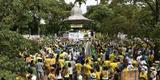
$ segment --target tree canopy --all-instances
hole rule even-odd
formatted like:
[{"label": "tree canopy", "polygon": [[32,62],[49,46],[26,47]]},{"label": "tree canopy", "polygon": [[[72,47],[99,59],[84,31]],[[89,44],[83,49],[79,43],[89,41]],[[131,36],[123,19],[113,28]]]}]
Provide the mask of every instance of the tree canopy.
[{"label": "tree canopy", "polygon": [[[42,28],[41,29],[41,33],[48,34],[48,33],[52,34],[58,32],[58,31],[60,28],[62,20],[68,16],[71,5],[64,2],[64,0],[6,0],[0,0],[0,26],[1,24],[0,30],[2,30],[6,29],[11,30],[9,29],[16,31],[16,30],[20,33],[24,34],[28,34],[29,32],[29,28],[34,31],[30,31],[34,34],[37,33],[38,27]],[[46,24],[43,26],[40,22],[41,19],[44,19]]]}]

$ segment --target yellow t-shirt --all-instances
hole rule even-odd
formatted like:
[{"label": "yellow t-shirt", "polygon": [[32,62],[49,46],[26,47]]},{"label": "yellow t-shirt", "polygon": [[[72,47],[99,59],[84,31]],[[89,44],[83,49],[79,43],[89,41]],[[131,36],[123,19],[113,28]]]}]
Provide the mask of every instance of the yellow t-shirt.
[{"label": "yellow t-shirt", "polygon": [[50,58],[45,58],[45,66],[49,69],[50,68],[50,64],[51,60]]},{"label": "yellow t-shirt", "polygon": [[123,60],[124,58],[124,56],[123,55],[119,55],[119,58]]},{"label": "yellow t-shirt", "polygon": [[122,76],[124,80],[128,80],[128,77],[125,76],[128,75],[128,70],[129,72],[128,68],[126,68],[122,71],[123,73],[124,74],[120,76]]},{"label": "yellow t-shirt", "polygon": [[115,57],[114,53],[112,53],[111,55],[110,53],[109,60],[112,61],[113,61]]},{"label": "yellow t-shirt", "polygon": [[59,56],[60,58],[64,58],[64,54],[62,52]]},{"label": "yellow t-shirt", "polygon": [[90,76],[91,71],[92,67],[88,64],[84,64],[84,71],[87,76]]},{"label": "yellow t-shirt", "polygon": [[114,69],[119,66],[118,65],[116,62],[111,62],[110,65],[111,69],[116,70]]},{"label": "yellow t-shirt", "polygon": [[154,56],[153,55],[149,55],[149,60],[152,61],[154,60]]},{"label": "yellow t-shirt", "polygon": [[16,79],[17,80],[26,80],[21,77],[21,76],[17,76]]},{"label": "yellow t-shirt", "polygon": [[55,74],[49,73],[48,78],[52,80],[53,79],[55,79]]},{"label": "yellow t-shirt", "polygon": [[87,57],[89,58],[86,58],[85,62],[87,60],[90,62],[87,64],[92,64],[92,62],[91,57]]},{"label": "yellow t-shirt", "polygon": [[144,79],[147,80],[147,73],[145,72],[141,72],[140,75],[140,77],[146,78]]},{"label": "yellow t-shirt", "polygon": [[64,59],[59,59],[59,63],[61,68],[64,67]]},{"label": "yellow t-shirt", "polygon": [[96,79],[99,80],[100,80],[100,78],[101,72],[96,72]]},{"label": "yellow t-shirt", "polygon": [[69,78],[69,72],[67,71],[64,75],[64,77]]},{"label": "yellow t-shirt", "polygon": [[81,72],[82,64],[78,63],[76,65],[75,63],[76,70],[79,74]]},{"label": "yellow t-shirt", "polygon": [[103,68],[104,67],[100,66],[100,72],[102,72]]},{"label": "yellow t-shirt", "polygon": [[107,61],[104,61],[105,66],[108,67],[110,65],[110,61],[106,60]]},{"label": "yellow t-shirt", "polygon": [[51,58],[50,61],[50,65],[51,65],[55,64],[56,60],[55,58]]}]

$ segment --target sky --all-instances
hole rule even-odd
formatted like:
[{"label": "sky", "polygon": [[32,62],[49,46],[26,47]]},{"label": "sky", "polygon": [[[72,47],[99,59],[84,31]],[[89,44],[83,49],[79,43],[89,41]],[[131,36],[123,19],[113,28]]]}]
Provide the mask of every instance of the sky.
[{"label": "sky", "polygon": [[[85,6],[94,5],[96,5],[97,3],[97,1],[93,0],[87,0],[86,3],[86,5],[85,4],[82,4],[81,7],[83,13],[86,13],[87,9],[87,7]],[[70,2],[74,3],[75,0],[65,0],[66,3],[70,3]],[[99,4],[100,0],[98,0],[98,2]]]}]

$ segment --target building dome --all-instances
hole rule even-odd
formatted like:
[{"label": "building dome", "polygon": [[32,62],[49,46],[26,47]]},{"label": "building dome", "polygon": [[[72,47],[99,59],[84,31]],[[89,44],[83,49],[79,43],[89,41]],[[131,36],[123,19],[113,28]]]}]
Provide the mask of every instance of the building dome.
[{"label": "building dome", "polygon": [[72,9],[71,11],[71,15],[82,15],[82,10],[78,7],[80,6],[75,5]]},{"label": "building dome", "polygon": [[75,5],[71,10],[71,16],[69,16],[66,20],[65,18],[64,22],[71,23],[84,23],[91,22],[91,20],[83,16],[82,11],[79,6]]}]

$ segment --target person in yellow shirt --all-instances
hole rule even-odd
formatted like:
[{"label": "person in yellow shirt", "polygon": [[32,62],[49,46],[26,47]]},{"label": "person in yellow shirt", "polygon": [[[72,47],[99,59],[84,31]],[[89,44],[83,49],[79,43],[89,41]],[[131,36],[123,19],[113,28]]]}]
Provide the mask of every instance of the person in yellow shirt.
[{"label": "person in yellow shirt", "polygon": [[140,73],[140,78],[145,78],[143,79],[148,80],[147,75],[147,73],[143,68]]},{"label": "person in yellow shirt", "polygon": [[65,55],[62,53],[58,56],[61,58],[64,58]]},{"label": "person in yellow shirt", "polygon": [[54,56],[50,58],[50,65],[53,66],[55,65],[56,61],[56,60]]},{"label": "person in yellow shirt", "polygon": [[90,57],[86,57],[86,61],[85,59],[86,62],[88,59],[88,64],[90,64],[91,66],[92,62],[92,58]]},{"label": "person in yellow shirt", "polygon": [[65,63],[65,60],[62,58],[60,58],[59,61],[60,67],[63,68]]},{"label": "person in yellow shirt", "polygon": [[91,70],[92,69],[91,65],[90,65],[88,60],[86,60],[86,63],[84,65],[84,73],[86,77],[87,80],[90,76]]},{"label": "person in yellow shirt", "polygon": [[111,62],[110,64],[110,68],[113,70],[116,70],[114,69],[118,67],[118,63],[114,62]]},{"label": "person in yellow shirt", "polygon": [[96,69],[96,80],[100,80],[101,73],[100,68],[100,66],[97,66]]},{"label": "person in yellow shirt", "polygon": [[128,80],[127,74],[128,76],[128,71],[129,71],[127,67],[125,67],[122,72],[121,77],[123,80]]},{"label": "person in yellow shirt", "polygon": [[44,64],[47,69],[50,70],[51,67],[50,66],[51,58],[47,57],[46,57],[44,61]]},{"label": "person in yellow shirt", "polygon": [[107,61],[104,61],[104,65],[107,67],[109,67],[109,66],[111,62],[109,60],[105,60]]},{"label": "person in yellow shirt", "polygon": [[114,55],[116,54],[112,53],[109,55],[109,60],[112,61],[114,60],[116,56]]},{"label": "person in yellow shirt", "polygon": [[75,66],[77,73],[81,73],[82,64],[78,63],[76,63]]},{"label": "person in yellow shirt", "polygon": [[152,62],[154,61],[154,55],[153,54],[149,54],[149,61]]},{"label": "person in yellow shirt", "polygon": [[117,56],[119,57],[120,61],[123,61],[124,60],[124,56],[122,55]]},{"label": "person in yellow shirt", "polygon": [[54,69],[52,69],[48,76],[49,80],[55,80],[55,73]]},{"label": "person in yellow shirt", "polygon": [[62,71],[64,79],[65,80],[69,80],[70,76],[69,74],[68,67],[66,64],[63,68],[63,73]]}]

